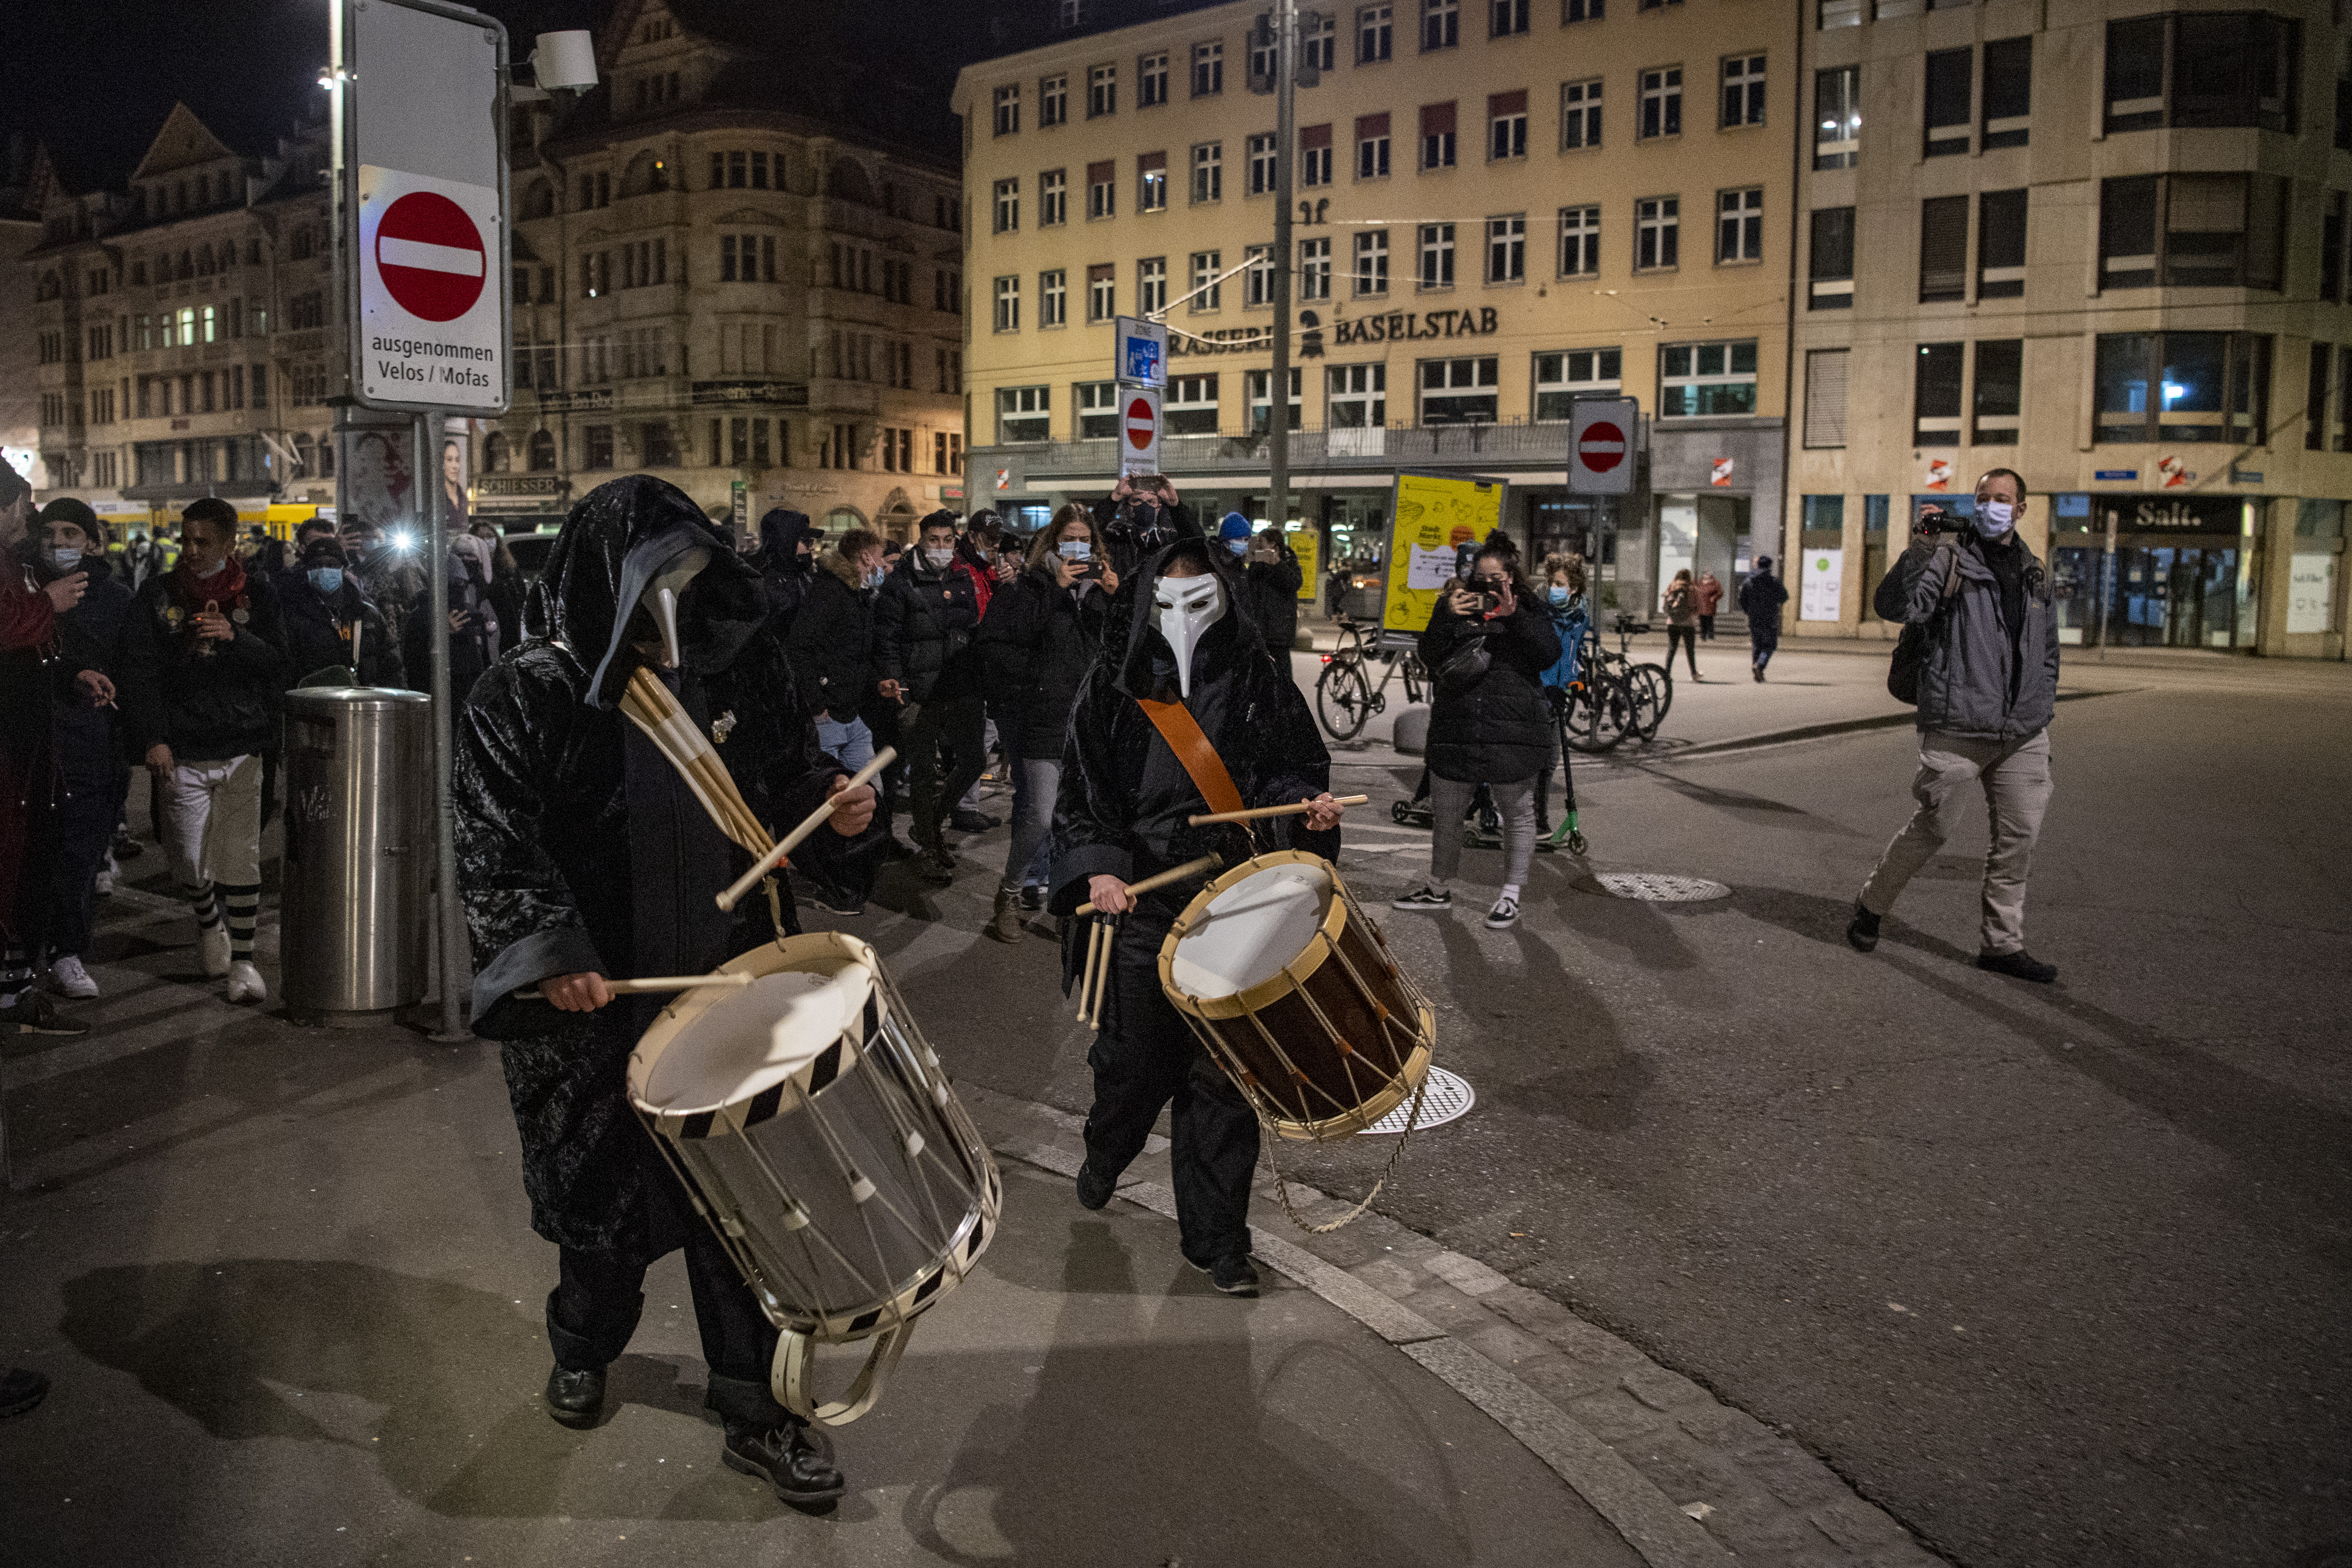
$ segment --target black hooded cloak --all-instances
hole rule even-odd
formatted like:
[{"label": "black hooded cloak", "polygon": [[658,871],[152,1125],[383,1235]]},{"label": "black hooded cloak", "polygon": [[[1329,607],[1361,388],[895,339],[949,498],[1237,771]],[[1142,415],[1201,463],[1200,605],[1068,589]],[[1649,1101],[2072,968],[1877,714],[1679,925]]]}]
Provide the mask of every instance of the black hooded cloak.
[{"label": "black hooded cloak", "polygon": [[809,558],[799,555],[799,545],[812,531],[811,519],[803,512],[777,507],[764,513],[760,521],[760,547],[751,559],[761,577],[764,605],[769,615],[779,619],[779,631],[788,633],[794,616],[808,592],[814,574],[814,551]]},{"label": "black hooded cloak", "polygon": [[[682,1243],[676,1204],[648,1203],[649,1184],[671,1180],[625,1100],[625,1060],[664,998],[622,998],[591,1014],[571,1014],[512,994],[551,977],[593,971],[609,976],[703,972],[774,935],[762,898],[746,899],[733,918],[717,912],[712,896],[750,864],[748,855],[724,838],[656,748],[617,710],[651,620],[635,608],[650,579],[685,550],[708,548],[710,562],[681,592],[677,618],[683,667],[670,675],[682,707],[706,734],[727,729],[718,753],[757,816],[772,828],[807,815],[843,768],[820,750],[778,634],[767,619],[758,576],[687,496],[667,482],[635,475],[600,486],[572,509],[525,610],[528,637],[480,679],[457,725],[456,815],[460,882],[475,960],[476,1032],[500,1041],[536,1231],[559,1245],[653,1258]],[[812,857],[837,852],[822,833],[806,847]],[[783,909],[787,931],[797,931],[787,889]]]}]

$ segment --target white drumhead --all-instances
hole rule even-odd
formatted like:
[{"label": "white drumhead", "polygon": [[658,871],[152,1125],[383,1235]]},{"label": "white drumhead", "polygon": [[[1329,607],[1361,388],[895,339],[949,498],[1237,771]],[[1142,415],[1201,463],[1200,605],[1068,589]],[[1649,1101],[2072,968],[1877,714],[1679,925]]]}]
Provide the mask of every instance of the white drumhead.
[{"label": "white drumhead", "polygon": [[1319,867],[1296,863],[1270,867],[1237,882],[1219,894],[1192,930],[1179,943],[1171,963],[1170,979],[1187,994],[1205,1000],[1231,996],[1269,980],[1302,953],[1323,921],[1333,889],[1329,872]]},{"label": "white drumhead", "polygon": [[745,988],[722,993],[678,1030],[653,1063],[635,1095],[647,1109],[667,1115],[694,1115],[750,1100],[805,1066],[828,1046],[856,1025],[875,980],[867,966],[852,962],[831,973],[784,971],[764,974]]}]

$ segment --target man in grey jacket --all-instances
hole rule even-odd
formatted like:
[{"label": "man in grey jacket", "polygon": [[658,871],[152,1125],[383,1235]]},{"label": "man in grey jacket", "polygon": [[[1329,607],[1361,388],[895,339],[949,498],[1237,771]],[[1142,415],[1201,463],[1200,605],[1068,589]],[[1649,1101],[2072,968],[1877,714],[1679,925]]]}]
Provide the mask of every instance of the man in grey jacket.
[{"label": "man in grey jacket", "polygon": [[2039,984],[2055,980],[2056,967],[2034,959],[2024,949],[2023,910],[2031,854],[2053,789],[2047,728],[2053,717],[2061,655],[2047,574],[2015,531],[2027,506],[2024,480],[2011,469],[1993,468],[1977,482],[1974,516],[1965,522],[1933,508],[1922,516],[1912,544],[1875,591],[1874,605],[1881,617],[1924,628],[1918,685],[1919,769],[1911,789],[1918,808],[1886,849],[1859,897],[1846,932],[1851,944],[1865,953],[1876,946],[1881,921],[1914,874],[1940,849],[1957,825],[1970,784],[1981,787],[1990,817],[1990,841],[1982,891],[1979,968]]}]

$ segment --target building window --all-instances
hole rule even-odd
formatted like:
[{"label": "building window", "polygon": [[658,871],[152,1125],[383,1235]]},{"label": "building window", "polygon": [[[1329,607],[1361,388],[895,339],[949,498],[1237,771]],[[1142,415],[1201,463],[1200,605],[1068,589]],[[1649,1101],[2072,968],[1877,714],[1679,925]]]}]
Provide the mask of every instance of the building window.
[{"label": "building window", "polygon": [[1527,152],[1528,95],[1524,89],[1507,93],[1490,95],[1488,101],[1489,129],[1488,155],[1490,161],[1502,161],[1525,157]]},{"label": "building window", "polygon": [[937,390],[943,394],[961,395],[963,390],[961,350],[941,346],[937,349],[935,356]]},{"label": "building window", "polygon": [[2016,445],[2021,411],[2021,375],[2022,339],[1980,341],[1975,344],[1973,381],[1971,443],[1978,445]]},{"label": "building window", "polygon": [[993,134],[999,136],[1016,134],[1020,128],[1020,86],[1013,84],[996,87],[993,96]]},{"label": "building window", "polygon": [[1019,205],[1018,178],[995,181],[993,187],[992,212],[992,231],[999,234],[1017,231],[1019,226]]},{"label": "building window", "polygon": [[1249,86],[1253,92],[1270,91],[1275,84],[1276,50],[1270,24],[1263,33],[1254,27],[1245,37]]},{"label": "building window", "polygon": [[1391,59],[1392,30],[1392,5],[1382,5],[1361,7],[1357,11],[1357,62],[1360,64],[1382,62]]},{"label": "building window", "polygon": [[1603,19],[1605,13],[1605,0],[1565,0],[1563,10],[1563,23],[1568,24]]},{"label": "building window", "polygon": [[1921,302],[1952,301],[1964,299],[1968,261],[1969,196],[1957,195],[1927,199],[1921,205],[1919,266],[1919,299]]},{"label": "building window", "polygon": [[2347,197],[2346,192],[2339,191],[2329,194],[2327,207],[2323,216],[2319,259],[2318,298],[2335,303],[2344,299]]},{"label": "building window", "polygon": [[1166,155],[1163,151],[1139,155],[1139,212],[1163,211],[1168,204]]},{"label": "building window", "polygon": [[1358,179],[1386,178],[1390,174],[1390,115],[1383,113],[1359,117],[1356,123]]},{"label": "building window", "polygon": [[1192,96],[1197,98],[1220,94],[1223,87],[1223,43],[1219,41],[1194,44],[1192,50]]},{"label": "building window", "polygon": [[1960,444],[1962,393],[1963,342],[1919,344],[1915,356],[1915,411],[1913,446],[1920,447],[1956,447]]},{"label": "building window", "polygon": [[1218,430],[1218,376],[1214,374],[1170,376],[1162,404],[1163,431],[1169,435],[1215,435]]},{"label": "building window", "polygon": [[1523,214],[1488,218],[1486,225],[1486,281],[1491,284],[1523,281],[1525,275],[1526,221]]},{"label": "building window", "polygon": [[1222,142],[1194,144],[1192,150],[1192,201],[1195,204],[1216,202],[1222,198]]},{"label": "building window", "polygon": [[1056,170],[1041,172],[1039,178],[1039,227],[1055,226],[1066,223],[1066,170]]},{"label": "building window", "polygon": [[1638,77],[1639,93],[1637,138],[1645,140],[1680,135],[1681,130],[1682,94],[1682,69],[1678,67],[1642,70]]},{"label": "building window", "polygon": [[1421,148],[1421,168],[1425,171],[1455,166],[1455,140],[1456,105],[1452,102],[1422,106],[1420,111]]},{"label": "building window", "polygon": [[1299,46],[1301,68],[1307,70],[1327,72],[1335,69],[1336,51],[1336,15],[1326,11],[1301,18]]},{"label": "building window", "polygon": [[1245,144],[1247,165],[1247,194],[1254,196],[1272,194],[1275,187],[1277,158],[1276,137],[1268,133],[1248,135]]},{"label": "building window", "polygon": [[1038,119],[1041,129],[1066,124],[1068,118],[1068,79],[1066,73],[1041,79]]},{"label": "building window", "polygon": [[1853,300],[1853,262],[1856,209],[1851,206],[1813,210],[1810,216],[1808,310],[1851,310]]},{"label": "building window", "polygon": [[1087,303],[1089,322],[1100,322],[1111,320],[1116,313],[1115,294],[1115,268],[1113,264],[1091,264],[1087,269]]},{"label": "building window", "polygon": [[1388,237],[1385,230],[1359,231],[1354,237],[1353,292],[1359,297],[1386,295],[1389,286],[1389,252]]},{"label": "building window", "polygon": [[1454,279],[1454,224],[1424,224],[1419,226],[1419,263],[1418,286],[1423,289],[1452,289]]},{"label": "building window", "polygon": [[2315,451],[2326,450],[2327,411],[2331,390],[2331,370],[2335,355],[2333,346],[2323,342],[2310,344],[2307,372],[2305,449]]},{"label": "building window", "polygon": [[1561,147],[1562,151],[1598,148],[1602,144],[1602,79],[1592,79],[1561,85]]},{"label": "building window", "polygon": [[2105,129],[2110,133],[2166,126],[2259,128],[2293,134],[2296,127],[2293,69],[2299,57],[2299,27],[2295,22],[2257,13],[2215,13],[2142,17],[2108,23],[2105,38]]},{"label": "building window", "polygon": [[1973,50],[1963,47],[1928,52],[1926,58],[1924,156],[1965,155],[1969,150],[1973,82]]},{"label": "building window", "polygon": [[1326,186],[1333,183],[1333,159],[1332,127],[1326,123],[1304,128],[1300,132],[1298,157],[1299,184],[1305,187]]},{"label": "building window", "polygon": [[1087,216],[1089,219],[1108,218],[1115,216],[1115,163],[1110,160],[1089,163],[1087,171]]},{"label": "building window", "polygon": [[878,431],[881,466],[885,472],[913,473],[913,430],[901,427],[883,427]]},{"label": "building window", "polygon": [[1536,354],[1534,361],[1534,417],[1539,421],[1565,421],[1571,416],[1573,400],[1580,395],[1613,395],[1622,389],[1622,351],[1614,347]]},{"label": "building window", "polygon": [[1678,267],[1678,197],[1642,198],[1635,203],[1636,232],[1635,271],[1668,270]]},{"label": "building window", "polygon": [[[1265,435],[1269,428],[1271,370],[1251,370],[1245,374],[1245,392],[1248,405],[1249,432],[1253,435]],[[1302,426],[1302,367],[1293,364],[1287,372],[1288,390],[1288,430],[1297,431]]]},{"label": "building window", "polygon": [[1735,265],[1759,262],[1762,258],[1763,193],[1760,187],[1718,192],[1716,261],[1717,265]]},{"label": "building window", "polygon": [[1759,54],[1726,57],[1721,62],[1722,89],[1720,128],[1727,129],[1764,124],[1766,112],[1765,79],[1766,57]]},{"label": "building window", "polygon": [[1565,277],[1598,276],[1600,268],[1601,206],[1597,205],[1580,205],[1559,208],[1559,276]]},{"label": "building window", "polygon": [[1530,23],[1530,7],[1528,0],[1490,0],[1490,38],[1528,33]]},{"label": "building window", "polygon": [[1858,64],[1817,71],[1815,88],[1813,167],[1820,170],[1851,167],[1858,162],[1861,117]]},{"label": "building window", "polygon": [[1243,274],[1244,284],[1244,302],[1246,306],[1262,307],[1271,305],[1274,271],[1270,259],[1270,247],[1265,246],[1250,246],[1245,247],[1245,267]]},{"label": "building window", "polygon": [[1299,241],[1299,297],[1302,301],[1328,300],[1331,296],[1331,277],[1332,266],[1331,241],[1328,237]]},{"label": "building window", "polygon": [[1420,363],[1421,423],[1424,426],[1495,423],[1498,416],[1498,359],[1494,356],[1423,361]]},{"label": "building window", "polygon": [[1455,47],[1459,41],[1459,0],[1421,0],[1422,11],[1421,48],[1425,52]]},{"label": "building window", "polygon": [[1116,67],[1112,65],[1100,65],[1089,68],[1087,75],[1087,115],[1088,119],[1110,116],[1116,112]]},{"label": "building window", "polygon": [[583,428],[583,468],[591,470],[608,469],[614,467],[614,427],[606,424],[586,425]]},{"label": "building window", "polygon": [[1076,437],[1080,439],[1116,438],[1119,421],[1116,382],[1097,381],[1076,384],[1073,387],[1077,424]]},{"label": "building window", "polygon": [[1328,424],[1331,429],[1356,430],[1384,427],[1387,423],[1385,403],[1385,363],[1330,367],[1327,374]]},{"label": "building window", "polygon": [[1066,272],[1062,269],[1051,269],[1040,273],[1039,310],[1039,324],[1041,328],[1057,328],[1066,324]]},{"label": "building window", "polygon": [[1045,384],[1001,388],[997,395],[998,437],[1001,443],[1037,442],[1050,439],[1050,388]]},{"label": "building window", "polygon": [[[721,237],[720,281],[775,282],[775,237],[747,235],[726,235]],[[596,262],[588,293],[590,297],[611,292],[610,252],[603,252],[593,258],[583,258],[583,263],[593,259]]]},{"label": "building window", "polygon": [[1222,268],[1221,251],[1192,252],[1190,258],[1190,309],[1196,313],[1218,310],[1221,307],[1222,284],[1220,279]]},{"label": "building window", "polygon": [[1020,281],[1017,276],[1000,276],[994,281],[993,331],[1018,331],[1020,324]]},{"label": "building window", "polygon": [[2272,175],[2231,174],[2148,175],[2101,182],[2101,288],[2177,287],[2237,287],[2276,291],[2282,284],[2285,193],[2282,180]]},{"label": "building window", "polygon": [[1661,386],[1658,410],[1661,417],[1685,417],[1718,415],[1750,415],[1755,412],[1758,353],[1755,340],[1668,345],[1661,350]]},{"label": "building window", "polygon": [[2027,189],[1982,192],[1978,198],[1978,298],[1984,299],[2021,297],[2024,293],[2028,193]]},{"label": "building window", "polygon": [[1164,104],[1169,98],[1169,56],[1165,50],[1142,57],[1139,63],[1139,82],[1138,107],[1150,107]]},{"label": "building window", "polygon": [[1983,68],[1984,78],[1980,147],[1985,150],[2028,145],[2030,125],[2032,49],[2031,36],[1989,42],[1984,47]]},{"label": "building window", "polygon": [[2097,340],[2095,375],[2097,392],[2095,438],[2100,443],[2252,443],[2266,432],[2272,339],[2263,335],[2224,332],[2104,333]]},{"label": "building window", "polygon": [[1139,263],[1139,310],[1143,315],[1150,316],[1162,312],[1167,309],[1168,300],[1167,265],[1164,258],[1142,258]]},{"label": "building window", "polygon": [[962,437],[961,433],[935,432],[933,436],[934,472],[941,474],[956,474],[961,472],[963,460]]}]

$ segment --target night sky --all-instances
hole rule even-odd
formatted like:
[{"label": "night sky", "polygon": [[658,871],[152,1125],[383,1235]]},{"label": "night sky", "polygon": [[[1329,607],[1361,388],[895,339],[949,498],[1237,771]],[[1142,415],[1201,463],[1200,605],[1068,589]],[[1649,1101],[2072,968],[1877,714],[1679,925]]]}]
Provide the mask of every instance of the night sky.
[{"label": "night sky", "polygon": [[[238,151],[261,153],[295,119],[322,114],[324,95],[315,83],[328,54],[326,0],[16,0],[5,7],[11,68],[0,103],[0,134],[24,133],[50,144],[76,186],[120,186],[177,101],[183,100]],[[963,56],[972,53],[980,0],[835,0],[807,7],[856,28],[871,20],[888,30],[864,47],[877,66],[930,82],[944,95]],[[591,26],[611,0],[474,0],[475,6],[505,21],[520,58],[539,31]],[[793,0],[750,0],[777,9]]]}]

